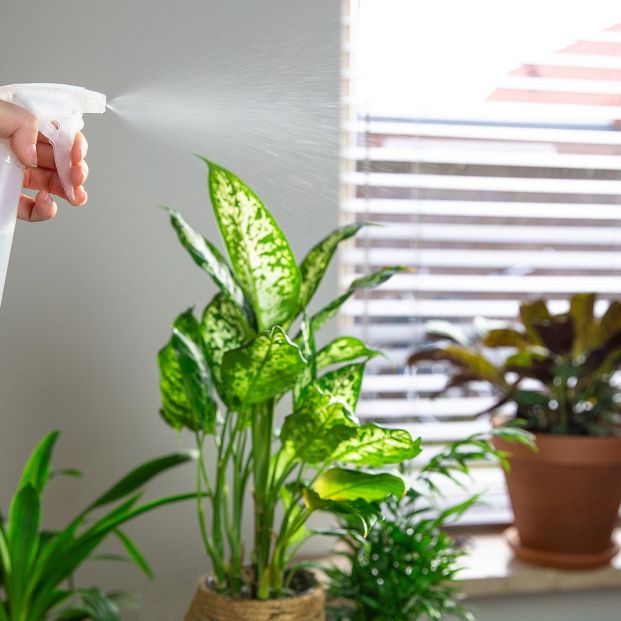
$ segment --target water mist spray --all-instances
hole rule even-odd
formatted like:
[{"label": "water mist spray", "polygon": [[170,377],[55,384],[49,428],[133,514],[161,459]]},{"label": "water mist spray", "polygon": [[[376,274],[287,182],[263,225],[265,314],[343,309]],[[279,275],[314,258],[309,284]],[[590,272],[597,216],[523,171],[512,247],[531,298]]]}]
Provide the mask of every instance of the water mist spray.
[{"label": "water mist spray", "polygon": [[[38,120],[40,133],[48,139],[53,147],[55,163],[63,188],[69,198],[73,200],[75,195],[70,177],[71,153],[76,134],[84,127],[82,115],[86,113],[104,113],[106,109],[106,99],[105,95],[80,87],[56,84],[22,84],[19,85],[0,86],[0,99],[19,106],[31,112]],[[0,303],[2,297],[8,265],[18,207],[23,185],[24,167],[11,150],[9,141],[0,139]]]}]

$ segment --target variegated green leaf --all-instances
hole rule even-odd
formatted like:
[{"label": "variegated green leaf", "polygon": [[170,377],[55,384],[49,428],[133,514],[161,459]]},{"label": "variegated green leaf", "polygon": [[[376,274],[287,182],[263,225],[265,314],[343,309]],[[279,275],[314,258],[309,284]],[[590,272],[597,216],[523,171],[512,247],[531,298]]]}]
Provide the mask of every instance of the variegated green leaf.
[{"label": "variegated green leaf", "polygon": [[293,390],[293,399],[295,407],[299,406],[301,397],[305,389],[315,380],[317,373],[316,346],[314,335],[311,328],[309,317],[305,313],[301,323],[300,334],[296,342],[308,363],[296,380]]},{"label": "variegated green leaf", "polygon": [[321,350],[317,353],[317,368],[322,369],[332,365],[347,362],[361,358],[365,358],[369,359],[381,354],[381,352],[369,348],[358,338],[347,336],[343,336],[335,339]]},{"label": "variegated green leaf", "polygon": [[359,471],[339,468],[334,468],[319,477],[314,486],[314,490],[321,499],[342,502],[361,500],[368,502],[379,502],[391,495],[400,497],[404,495],[406,490],[404,481],[399,477],[388,473],[370,474]]},{"label": "variegated green leaf", "polygon": [[335,315],[340,307],[352,296],[360,289],[370,288],[374,288],[384,283],[397,273],[408,270],[408,268],[397,266],[393,267],[388,267],[353,281],[347,291],[326,306],[312,317],[312,328],[315,333],[330,319]]},{"label": "variegated green leaf", "polygon": [[232,397],[232,401],[239,407],[263,402],[291,389],[306,363],[297,345],[290,340],[281,328],[277,327],[268,332],[261,334],[248,344],[224,354],[222,365],[222,379],[225,391]]},{"label": "variegated green leaf", "polygon": [[316,386],[321,390],[346,404],[351,411],[355,411],[356,406],[359,398],[364,371],[364,364],[353,364],[339,368],[324,375],[316,381]]},{"label": "variegated green leaf", "polygon": [[178,430],[185,428],[196,431],[200,430],[200,424],[193,411],[186,394],[183,379],[176,354],[170,342],[158,352],[158,364],[160,372],[160,391],[162,403],[160,412],[166,423]]},{"label": "variegated green leaf", "polygon": [[220,293],[212,299],[204,311],[200,325],[200,331],[206,356],[214,383],[222,399],[226,400],[226,394],[222,386],[221,367],[224,355],[227,351],[239,348],[253,338],[254,334],[244,315],[236,305]]},{"label": "variegated green leaf", "polygon": [[210,433],[215,432],[216,405],[210,395],[209,387],[210,383],[208,368],[202,351],[198,345],[182,332],[175,327],[171,343],[176,354],[185,388],[186,395],[200,425],[201,429]]},{"label": "variegated green leaf", "polygon": [[335,461],[348,463],[358,466],[379,467],[391,464],[396,464],[413,459],[421,452],[421,438],[413,439],[409,432],[399,429],[392,429],[384,428],[375,424],[369,424],[356,428],[354,436],[339,444],[338,448],[331,458]]},{"label": "variegated green leaf", "polygon": [[350,238],[358,233],[362,227],[370,225],[362,221],[338,228],[311,249],[301,264],[300,269],[302,278],[300,294],[300,309],[305,309],[310,302],[321,282],[336,250],[339,244],[343,241]]},{"label": "variegated green leaf", "polygon": [[181,243],[186,249],[196,264],[208,273],[222,293],[247,314],[249,322],[252,323],[253,319],[251,309],[245,298],[243,290],[236,280],[226,260],[215,246],[191,227],[175,209],[166,208],[170,216],[171,222]]},{"label": "variegated green leaf", "polygon": [[202,430],[211,432],[215,429],[216,405],[209,393],[210,378],[203,352],[190,335],[198,336],[198,325],[190,309],[177,318],[171,341],[158,353],[158,362],[160,370],[160,389],[162,400],[162,415],[165,421],[176,429],[186,428],[192,431]]},{"label": "variegated green leaf", "polygon": [[259,330],[263,331],[288,320],[296,315],[299,308],[301,275],[293,253],[286,238],[272,216],[255,193],[233,174],[209,161],[205,160],[209,167],[209,190],[214,211],[237,279],[251,303],[256,316]]},{"label": "variegated green leaf", "polygon": [[313,385],[307,392],[304,400],[300,408],[285,418],[280,437],[284,447],[291,457],[310,464],[318,464],[330,458],[337,450],[340,444],[355,437],[358,428],[357,422],[343,404],[335,400],[329,395],[323,393]]}]

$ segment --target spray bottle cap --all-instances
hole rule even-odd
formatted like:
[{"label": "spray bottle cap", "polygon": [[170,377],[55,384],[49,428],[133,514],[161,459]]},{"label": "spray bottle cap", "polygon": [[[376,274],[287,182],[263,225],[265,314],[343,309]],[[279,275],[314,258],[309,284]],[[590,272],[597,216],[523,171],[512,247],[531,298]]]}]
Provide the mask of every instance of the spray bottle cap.
[{"label": "spray bottle cap", "polygon": [[0,86],[0,99],[17,105],[31,112],[38,120],[40,132],[49,140],[53,147],[56,165],[63,188],[70,200],[75,200],[75,193],[70,179],[71,153],[76,134],[83,128],[84,124],[82,117],[83,113],[104,113],[106,109],[106,95],[80,87],[57,84],[17,84],[19,85]]}]

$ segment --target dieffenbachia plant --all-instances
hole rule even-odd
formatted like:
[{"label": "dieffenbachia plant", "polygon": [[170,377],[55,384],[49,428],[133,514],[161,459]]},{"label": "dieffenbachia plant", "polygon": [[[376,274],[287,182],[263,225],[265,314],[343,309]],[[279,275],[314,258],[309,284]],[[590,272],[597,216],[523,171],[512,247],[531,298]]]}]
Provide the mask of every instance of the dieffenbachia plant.
[{"label": "dieffenbachia plant", "polygon": [[[48,482],[56,475],[80,475],[76,470],[53,471],[51,467],[52,455],[59,433],[54,431],[45,437],[33,452],[25,467],[16,493],[12,499],[6,519],[0,515],[0,621],[120,621],[121,594],[107,594],[96,588],[77,588],[74,582],[74,574],[86,561],[95,559],[130,560],[149,576],[153,573],[135,542],[121,529],[127,522],[158,507],[184,500],[194,500],[195,493],[181,495],[140,503],[144,485],[158,475],[193,458],[187,453],[175,453],[145,463],[133,470],[81,511],[64,529],[56,531],[44,530],[42,526],[42,498]],[[127,552],[127,556],[95,555],[99,546],[110,537],[116,537]]]},{"label": "dieffenbachia plant", "polygon": [[[195,437],[200,453],[197,476],[199,525],[205,549],[212,562],[216,588],[229,594],[264,599],[286,595],[295,550],[311,535],[305,524],[316,510],[349,516],[364,526],[385,498],[405,494],[403,479],[390,473],[363,471],[409,460],[420,452],[420,440],[414,440],[407,431],[360,423],[354,415],[366,362],[378,354],[357,338],[341,336],[317,351],[314,335],[357,290],[381,284],[402,268],[393,267],[356,279],[340,297],[310,316],[309,305],[340,242],[353,236],[364,226],[364,222],[339,228],[311,249],[299,266],[283,232],[256,194],[232,173],[206,160],[211,201],[228,256],[228,261],[211,242],[191,228],[176,211],[169,209],[172,224],[180,240],[193,259],[212,279],[219,289],[198,320],[191,309],[176,317],[170,342],[158,353],[163,419],[175,428],[189,430]],[[254,504],[254,543],[246,545],[243,539],[244,506],[250,488]],[[278,432],[275,423],[275,407],[281,400],[290,411]],[[213,443],[216,464],[212,472],[206,463],[207,443]],[[251,565],[254,578],[247,583],[245,567]],[[211,525],[206,518],[206,504],[211,510]]]}]

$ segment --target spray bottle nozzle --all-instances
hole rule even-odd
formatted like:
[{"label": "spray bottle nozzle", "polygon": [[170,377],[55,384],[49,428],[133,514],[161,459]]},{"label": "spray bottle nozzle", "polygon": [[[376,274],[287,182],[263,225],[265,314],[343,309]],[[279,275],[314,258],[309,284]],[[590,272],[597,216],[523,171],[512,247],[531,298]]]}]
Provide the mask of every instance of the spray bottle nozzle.
[{"label": "spray bottle nozzle", "polygon": [[82,94],[82,109],[83,113],[91,113],[102,114],[106,111],[107,105],[106,95],[98,92],[85,89]]}]

